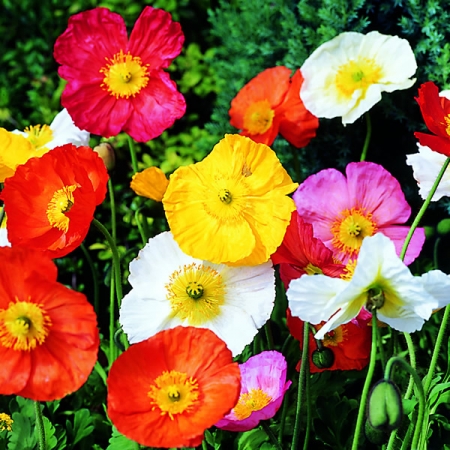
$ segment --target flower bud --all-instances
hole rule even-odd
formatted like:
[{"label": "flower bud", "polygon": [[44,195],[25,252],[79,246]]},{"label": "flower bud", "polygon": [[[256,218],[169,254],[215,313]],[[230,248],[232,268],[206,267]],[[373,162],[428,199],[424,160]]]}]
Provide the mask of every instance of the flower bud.
[{"label": "flower bud", "polygon": [[329,368],[333,365],[335,357],[333,351],[328,348],[324,347],[313,351],[312,356],[312,361],[315,366],[320,369],[325,369]]},{"label": "flower bud", "polygon": [[373,428],[368,420],[366,420],[365,423],[365,434],[368,440],[373,444],[380,445],[384,444],[388,441],[389,435],[391,433],[388,433],[383,430]]},{"label": "flower bud", "polygon": [[400,425],[402,419],[403,411],[401,396],[397,387],[391,380],[383,379],[374,385],[369,395],[366,412],[368,420],[372,428],[388,432],[397,429]]},{"label": "flower bud", "polygon": [[115,152],[113,147],[110,143],[104,142],[105,143],[101,143],[92,149],[102,158],[103,162],[104,160],[105,165],[108,170],[112,170],[115,166]]},{"label": "flower bud", "polygon": [[450,233],[450,218],[446,218],[442,220],[437,224],[437,228],[438,234],[442,235],[446,235]]}]

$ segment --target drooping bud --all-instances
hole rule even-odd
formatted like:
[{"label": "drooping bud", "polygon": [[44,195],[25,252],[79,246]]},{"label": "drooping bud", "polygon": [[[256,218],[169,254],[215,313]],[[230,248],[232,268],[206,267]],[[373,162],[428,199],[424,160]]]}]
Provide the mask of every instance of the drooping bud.
[{"label": "drooping bud", "polygon": [[382,430],[386,432],[389,432],[396,429],[400,426],[403,414],[403,407],[400,393],[396,385],[391,380],[383,379],[376,383],[369,394],[366,411],[367,419],[372,427],[377,430]]},{"label": "drooping bud", "polygon": [[442,235],[446,235],[450,233],[450,218],[446,218],[442,220],[437,224],[437,228],[438,234]]},{"label": "drooping bud", "polygon": [[333,365],[335,358],[333,351],[330,348],[323,347],[313,351],[312,356],[312,361],[315,366],[320,369],[325,369],[329,368]]},{"label": "drooping bud", "polygon": [[380,445],[385,444],[388,440],[390,434],[383,430],[377,429],[371,426],[369,421],[367,419],[365,422],[365,434],[368,440],[373,444]]},{"label": "drooping bud", "polygon": [[113,147],[110,143],[104,142],[106,143],[101,143],[93,148],[94,151],[101,157],[104,162],[106,167],[108,170],[112,170],[115,166],[115,152]]}]

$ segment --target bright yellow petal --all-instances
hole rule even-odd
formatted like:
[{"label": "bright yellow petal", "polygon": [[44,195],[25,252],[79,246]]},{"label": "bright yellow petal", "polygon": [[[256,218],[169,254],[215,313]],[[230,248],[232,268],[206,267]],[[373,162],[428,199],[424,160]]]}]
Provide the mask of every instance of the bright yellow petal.
[{"label": "bright yellow petal", "polygon": [[169,181],[159,167],[150,167],[133,175],[130,187],[136,194],[160,202],[165,194]]},{"label": "bright yellow petal", "polygon": [[0,127],[0,182],[4,182],[5,179],[13,175],[17,166],[24,163],[32,157],[40,157],[49,150],[46,147],[37,151],[31,143],[21,135],[10,132]]},{"label": "bright yellow petal", "polygon": [[226,135],[202,162],[189,166],[180,168],[172,175],[163,202],[168,222],[175,239],[184,252],[196,258],[203,259],[216,263],[257,265],[265,262],[281,243],[295,206],[292,200],[285,196],[298,186],[292,181],[272,150],[264,144],[257,144],[250,139],[239,135]]}]

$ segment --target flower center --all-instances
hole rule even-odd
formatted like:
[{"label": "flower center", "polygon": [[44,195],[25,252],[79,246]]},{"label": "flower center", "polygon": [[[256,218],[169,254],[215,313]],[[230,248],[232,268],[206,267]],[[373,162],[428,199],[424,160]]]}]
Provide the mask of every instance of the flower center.
[{"label": "flower center", "polygon": [[445,130],[448,135],[450,136],[450,115],[448,115],[444,117],[445,123],[444,125],[446,126],[446,130]]},{"label": "flower center", "polygon": [[272,109],[270,104],[268,100],[264,100],[257,102],[253,103],[249,106],[245,112],[244,117],[244,129],[248,131],[248,133],[252,135],[261,134],[265,133],[272,126],[273,120],[275,113]]},{"label": "flower center", "polygon": [[30,126],[24,129],[24,133],[26,133],[26,138],[35,148],[35,150],[40,150],[53,139],[53,133],[49,125],[36,125],[34,126]]},{"label": "flower center", "polygon": [[260,410],[269,404],[272,399],[268,394],[261,389],[251,389],[248,393],[244,393],[240,395],[239,400],[237,404],[233,410],[234,414],[238,420],[242,420],[248,418],[252,412]]},{"label": "flower center", "polygon": [[231,203],[232,199],[232,196],[229,190],[227,189],[220,189],[218,194],[220,201],[226,204],[227,204]]},{"label": "flower center", "polygon": [[172,314],[182,320],[187,320],[190,326],[197,326],[209,321],[220,314],[220,306],[224,304],[225,290],[222,277],[217,271],[208,266],[202,264],[192,263],[193,264],[183,266],[183,268],[174,272],[170,277],[169,283],[165,286],[168,292],[167,297],[171,303],[172,310]]},{"label": "flower center", "polygon": [[73,191],[78,187],[75,185],[71,185],[69,186],[65,186],[61,189],[57,190],[48,204],[46,213],[50,224],[54,227],[66,233],[69,227],[70,219],[65,214],[69,212],[74,203]]},{"label": "flower center", "polygon": [[168,414],[171,420],[174,420],[174,415],[192,412],[199,402],[199,397],[198,384],[197,380],[184,373],[172,370],[173,371],[164,371],[161,375],[156,378],[147,395],[151,399],[152,410],[159,408],[162,416]]},{"label": "flower center", "polygon": [[357,254],[365,237],[374,235],[377,230],[377,225],[372,219],[372,213],[364,213],[364,208],[353,208],[350,210],[347,209],[341,212],[341,216],[336,219],[332,225],[331,230],[334,236],[332,243],[334,247],[351,256]]},{"label": "flower center", "polygon": [[51,326],[51,322],[50,318],[42,308],[42,306],[34,303],[23,301],[18,301],[16,298],[16,302],[10,302],[7,310],[0,310],[0,344],[7,348],[13,348],[13,350],[31,350],[44,342],[49,332]]},{"label": "flower center", "polygon": [[367,291],[367,295],[366,308],[370,313],[374,310],[379,309],[384,305],[385,301],[385,295],[381,287],[377,286],[374,286]]},{"label": "flower center", "polygon": [[346,340],[345,337],[346,339],[347,330],[345,329],[341,326],[340,326],[335,329],[325,334],[322,340],[323,345],[327,347],[335,347],[342,343],[342,342]]},{"label": "flower center", "polygon": [[337,72],[334,82],[339,92],[345,97],[350,98],[356,90],[361,90],[365,91],[369,86],[378,82],[382,77],[382,72],[381,68],[374,60],[367,58],[361,58],[357,60],[352,60],[340,67]]},{"label": "flower center", "polygon": [[308,264],[304,269],[307,275],[310,275],[323,274],[323,271],[318,267],[310,263],[308,263]]},{"label": "flower center", "polygon": [[128,51],[125,55],[121,49],[120,52],[115,54],[113,58],[105,58],[107,61],[106,66],[99,71],[105,75],[101,87],[117,98],[128,98],[137,94],[147,86],[149,78],[148,73],[148,64],[144,65],[139,57],[133,57]]}]

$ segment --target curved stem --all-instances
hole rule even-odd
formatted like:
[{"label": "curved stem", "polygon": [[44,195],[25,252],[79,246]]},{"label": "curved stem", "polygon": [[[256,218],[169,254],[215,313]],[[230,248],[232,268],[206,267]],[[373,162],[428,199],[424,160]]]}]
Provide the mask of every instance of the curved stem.
[{"label": "curved stem", "polygon": [[99,314],[99,292],[98,273],[97,269],[89,253],[89,252],[83,243],[81,245],[81,249],[87,261],[91,271],[93,281],[94,295],[94,309],[97,315]]},{"label": "curved stem", "polygon": [[138,172],[138,168],[137,159],[134,142],[132,138],[129,135],[128,137],[128,141],[131,158],[133,172],[135,173]]},{"label": "curved stem", "polygon": [[113,268],[116,284],[116,292],[118,304],[119,308],[123,297],[121,281],[120,260],[116,244],[112,237],[108,231],[98,220],[94,218],[93,223],[97,228],[104,236],[108,242],[112,252],[113,264]]},{"label": "curved stem", "polygon": [[135,220],[144,246],[147,244],[148,238],[145,228],[144,223],[145,218],[141,223],[140,218],[141,214],[141,210],[140,208],[135,211]]},{"label": "curved stem", "polygon": [[421,381],[417,373],[403,358],[397,357],[392,357],[388,362],[386,366],[385,373],[385,379],[390,380],[392,377],[392,372],[395,365],[400,365],[410,374],[414,381],[416,392],[419,402],[419,409],[418,414],[417,421],[414,428],[414,434],[411,448],[416,449],[421,448],[418,444],[423,423],[424,416],[425,412],[425,394],[423,386]]},{"label": "curved stem", "polygon": [[[407,344],[410,361],[410,365],[415,371],[416,369],[416,361],[414,345],[412,341],[412,339],[409,333],[403,332]],[[410,377],[410,378],[407,390],[404,398],[407,399],[411,398],[414,382],[414,381],[412,377]]]},{"label": "curved stem", "polygon": [[433,351],[432,357],[429,369],[427,374],[425,378],[424,390],[427,395],[431,385],[431,384],[436,366],[440,351],[441,344],[444,337],[450,313],[450,305],[446,305],[444,315],[441,323],[435,345]]},{"label": "curved stem", "polygon": [[301,408],[303,389],[303,382],[305,377],[309,375],[308,364],[308,355],[309,333],[309,323],[304,321],[303,340],[303,347],[302,351],[301,364],[299,373],[298,384],[298,390],[296,410],[292,443],[291,446],[291,450],[295,450],[298,448],[298,444],[300,431]]},{"label": "curved stem", "polygon": [[372,126],[369,112],[368,111],[365,115],[366,121],[366,135],[360,159],[360,161],[365,161],[369,144],[370,142],[372,131]]},{"label": "curved stem", "polygon": [[450,162],[450,158],[447,158],[438,175],[427,197],[414,220],[407,235],[403,246],[401,251],[400,258],[403,260],[405,256],[407,249],[414,232],[421,220],[425,212],[428,207],[435,192],[448,166]]},{"label": "curved stem", "polygon": [[111,179],[110,177],[108,180],[108,189],[110,202],[111,218],[111,232],[114,242],[117,242],[117,232],[116,217],[116,213],[115,200],[113,186]]},{"label": "curved stem", "polygon": [[36,425],[38,433],[39,449],[40,450],[45,450],[46,448],[46,442],[45,431],[42,412],[40,402],[36,401],[34,401],[34,405],[36,421]]},{"label": "curved stem", "polygon": [[114,344],[115,326],[115,298],[114,294],[115,288],[115,279],[112,275],[110,282],[110,294],[109,317],[109,368],[112,364],[114,362],[116,358],[115,359],[116,352]]},{"label": "curved stem", "polygon": [[375,367],[376,360],[377,340],[377,321],[376,308],[372,312],[372,338],[370,360],[368,370],[362,392],[359,408],[354,436],[352,446],[352,450],[357,450],[365,413],[365,409],[367,398],[373,375]]}]

